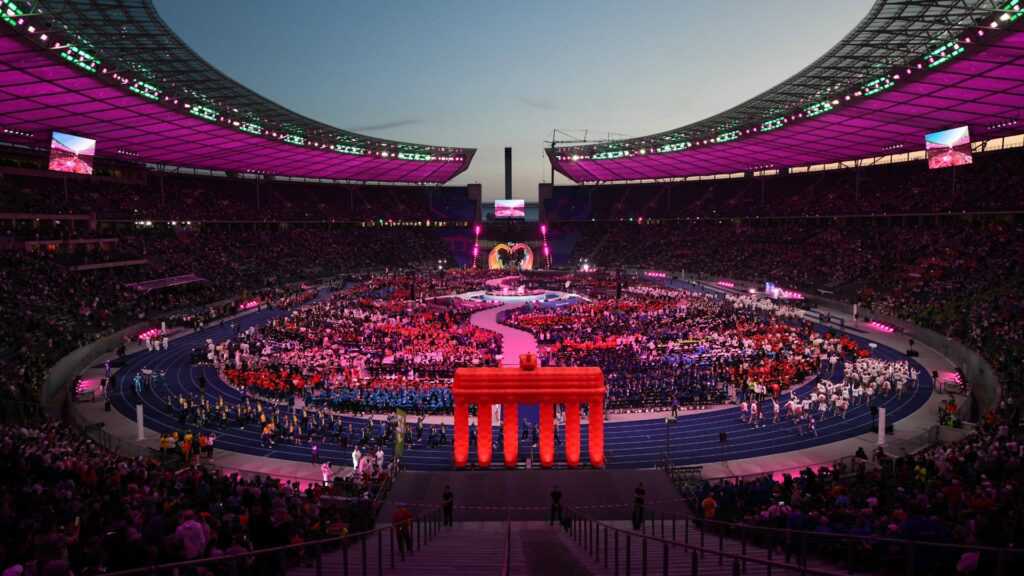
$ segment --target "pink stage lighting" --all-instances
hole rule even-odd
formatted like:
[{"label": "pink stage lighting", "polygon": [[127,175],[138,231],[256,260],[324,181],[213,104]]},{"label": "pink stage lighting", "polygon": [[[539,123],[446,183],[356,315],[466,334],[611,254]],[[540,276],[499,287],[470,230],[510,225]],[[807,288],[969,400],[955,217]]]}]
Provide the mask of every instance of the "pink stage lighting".
[{"label": "pink stage lighting", "polygon": [[893,333],[895,330],[895,328],[877,321],[872,321],[867,325],[872,328],[886,334]]},{"label": "pink stage lighting", "polygon": [[731,289],[735,287],[734,283],[730,281],[721,280],[716,282],[716,285]]},{"label": "pink stage lighting", "polygon": [[668,276],[667,272],[655,271],[646,271],[645,274],[647,277],[658,278],[667,278]]},{"label": "pink stage lighting", "polygon": [[475,236],[479,237],[481,233],[481,227],[478,223],[478,225],[475,225],[474,230]]},{"label": "pink stage lighting", "polygon": [[139,341],[143,341],[159,337],[162,333],[159,328],[153,328],[140,333],[138,336]]},{"label": "pink stage lighting", "polygon": [[238,306],[240,311],[249,310],[257,307],[261,304],[259,299],[254,299],[244,302]]},{"label": "pink stage lighting", "polygon": [[542,235],[546,237],[547,231],[547,225],[545,224],[541,224],[540,229]]}]

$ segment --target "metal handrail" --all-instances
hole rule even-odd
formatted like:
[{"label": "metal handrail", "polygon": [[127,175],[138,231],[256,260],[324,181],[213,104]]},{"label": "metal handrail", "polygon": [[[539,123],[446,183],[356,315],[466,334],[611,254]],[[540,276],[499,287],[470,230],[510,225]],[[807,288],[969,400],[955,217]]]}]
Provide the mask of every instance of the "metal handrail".
[{"label": "metal handrail", "polygon": [[[660,515],[662,520],[669,522],[685,522],[700,526],[709,525],[736,532],[768,532],[783,536],[803,536],[826,539],[859,541],[875,543],[902,545],[911,544],[960,550],[964,552],[971,551],[1013,554],[1024,554],[1024,548],[1000,547],[903,539],[874,535],[863,535],[818,532],[810,530],[779,528],[718,520],[712,520],[691,516],[682,516],[676,513],[661,511]],[[645,511],[644,525],[651,525],[653,530],[659,519],[659,512],[651,511],[649,517]],[[683,501],[693,505],[697,500],[684,497],[678,500],[658,501],[663,502]],[[594,507],[576,506],[574,511],[593,509]],[[632,504],[618,504],[613,507],[626,508],[633,506]],[[602,505],[601,509],[613,506]],[[639,533],[645,533],[643,527]]]},{"label": "metal handrail", "polygon": [[[721,546],[717,549],[674,539],[655,536],[617,527],[609,523],[588,517],[570,508],[566,508],[570,521],[570,534],[574,539],[579,544],[598,561],[601,559],[602,540],[599,536],[598,528],[605,530],[604,549],[604,558],[607,563],[608,551],[608,532],[615,536],[616,573],[618,566],[618,538],[620,534],[625,535],[627,555],[626,574],[630,573],[629,565],[631,561],[630,546],[632,538],[639,537],[642,543],[643,557],[640,573],[645,576],[648,572],[647,561],[648,541],[662,546],[663,558],[667,560],[669,547],[681,548],[692,554],[694,566],[693,573],[697,573],[697,558],[709,554],[718,558],[731,560],[737,569],[741,563],[764,566],[769,572],[773,569],[786,570],[799,570],[801,574],[813,576],[840,576],[841,572],[809,567],[803,562],[796,564],[752,557],[745,554],[725,551]],[[663,570],[669,565],[664,561]]]},{"label": "metal handrail", "polygon": [[511,511],[509,511],[506,522],[506,537],[502,572],[502,576],[510,576],[511,554],[512,530]]},{"label": "metal handrail", "polygon": [[775,528],[734,522],[729,522],[714,520],[698,519],[701,523],[743,532],[760,532],[787,535],[794,535],[810,538],[843,541],[856,541],[874,544],[890,544],[903,546],[912,545],[933,548],[941,548],[963,552],[988,552],[998,554],[1008,554],[1012,555],[1024,553],[1024,549],[1009,547],[998,547],[952,543],[935,542],[924,540],[901,539],[883,536],[871,535],[862,536],[851,534],[817,532],[808,530]]},{"label": "metal handrail", "polygon": [[[723,551],[726,538],[741,544],[743,553],[738,555],[743,563],[764,561],[746,555],[748,543],[760,549],[767,549],[769,561],[775,547],[781,544],[788,547],[799,564],[786,564],[791,569],[806,570],[810,549],[824,547],[834,551],[845,550],[845,560],[834,557],[830,561],[846,565],[846,573],[853,574],[858,557],[856,553],[858,544],[864,549],[887,547],[898,550],[905,563],[905,573],[909,576],[921,572],[916,562],[925,558],[935,562],[936,554],[948,553],[949,560],[970,551],[988,557],[994,566],[993,575],[1002,576],[1008,573],[1008,566],[1018,566],[1024,559],[1024,549],[981,546],[902,539],[881,536],[826,533],[802,530],[754,526],[746,524],[702,519],[665,512],[660,513],[660,526],[661,538],[657,538],[659,516],[657,512],[649,515],[645,512],[639,530],[619,528],[608,525],[618,533],[627,533],[661,542],[669,534],[672,542],[676,542],[677,533],[682,532],[687,547],[696,548],[702,559],[710,549],[704,548],[705,537],[709,534],[719,540],[718,549],[710,552],[723,558],[734,558],[736,554]],[[571,512],[586,522],[600,522],[581,513],[579,506]],[[699,539],[700,545],[690,545],[691,523],[696,531],[694,537]],[[623,508],[631,505],[618,505]]]},{"label": "metal handrail", "polygon": [[365,573],[365,567],[368,556],[366,542],[377,536],[378,574],[383,570],[385,559],[383,540],[387,538],[390,543],[388,554],[390,567],[395,568],[396,541],[400,562],[410,557],[425,544],[429,543],[440,532],[441,520],[441,507],[437,506],[418,514],[408,521],[409,532],[405,546],[399,541],[399,525],[391,524],[365,531],[306,542],[259,549],[243,553],[154,565],[107,573],[107,576],[136,576],[175,571],[180,569],[211,565],[216,566],[232,563],[236,564],[262,556],[311,549],[315,552],[316,574],[322,574],[322,547],[341,543],[344,573],[349,574],[349,545],[355,543],[361,544],[361,558]]}]

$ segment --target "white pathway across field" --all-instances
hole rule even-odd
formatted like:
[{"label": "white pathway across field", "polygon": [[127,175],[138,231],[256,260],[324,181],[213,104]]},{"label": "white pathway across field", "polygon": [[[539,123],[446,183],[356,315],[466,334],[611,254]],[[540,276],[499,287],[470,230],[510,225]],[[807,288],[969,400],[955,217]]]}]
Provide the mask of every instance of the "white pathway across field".
[{"label": "white pathway across field", "polygon": [[[524,302],[515,302],[473,313],[470,318],[470,323],[477,327],[497,333],[502,336],[502,366],[518,367],[520,355],[530,353],[537,355],[538,348],[533,334],[501,324],[497,320],[497,316],[502,312],[515,309],[523,306]],[[492,422],[497,427],[502,421],[501,404],[492,404]]]},{"label": "white pathway across field", "polygon": [[538,349],[537,343],[533,335],[525,331],[503,325],[497,322],[497,316],[502,312],[522,307],[524,303],[516,302],[474,313],[470,318],[470,323],[480,328],[492,331],[502,336],[503,349],[502,366],[519,366],[519,355],[528,353],[537,354]]}]

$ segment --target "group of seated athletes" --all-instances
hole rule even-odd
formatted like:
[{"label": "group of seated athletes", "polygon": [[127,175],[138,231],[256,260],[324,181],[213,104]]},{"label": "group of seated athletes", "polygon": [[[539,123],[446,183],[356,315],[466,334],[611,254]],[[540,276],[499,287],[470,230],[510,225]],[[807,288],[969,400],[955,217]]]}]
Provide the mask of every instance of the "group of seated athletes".
[{"label": "group of seated athletes", "polygon": [[[905,363],[880,361],[850,338],[823,332],[799,318],[794,309],[751,295],[724,295],[648,286],[629,287],[621,298],[601,298],[559,306],[524,306],[503,317],[505,324],[532,332],[539,342],[541,364],[555,366],[596,365],[603,368],[608,386],[607,410],[654,410],[740,401],[744,419],[756,426],[765,423],[764,409],[782,402],[797,420],[844,413],[863,400],[905,392],[907,382],[918,380],[916,372]],[[398,409],[414,413],[450,413],[452,406],[451,383],[455,367],[496,365],[502,356],[499,336],[471,325],[467,319],[477,304],[449,298],[406,300],[397,292],[407,279],[378,280],[345,289],[324,301],[302,308],[261,328],[251,328],[218,345],[209,340],[207,358],[233,386],[253,394],[283,401],[300,394],[307,404],[345,413],[388,413]],[[781,395],[816,375],[823,379],[809,396],[787,402]],[[749,404],[751,394],[766,402],[766,408]],[[773,421],[783,412],[772,407]],[[842,373],[840,384],[829,380]]]},{"label": "group of seated athletes", "polygon": [[529,306],[512,312],[504,319],[507,324],[532,332],[540,344],[543,364],[558,366],[602,366],[607,384],[607,409],[629,411],[665,409],[682,406],[703,406],[726,402],[751,387],[776,396],[814,374],[825,356],[842,352],[856,354],[860,352],[851,340],[821,333],[798,319],[793,309],[747,295],[727,296],[649,286],[629,287],[621,298],[602,298],[561,307]]},{"label": "group of seated athletes", "polygon": [[404,283],[400,280],[389,286],[380,281],[340,291],[326,300],[298,310],[263,327],[252,328],[219,345],[208,342],[207,360],[219,369],[234,386],[282,398],[302,393],[308,402],[348,412],[384,413],[398,409],[423,413],[444,413],[452,410],[450,388],[455,368],[462,366],[489,366],[498,363],[501,349],[499,335],[471,325],[467,317],[482,305],[457,299],[404,300],[400,291]]},{"label": "group of seated athletes", "polygon": [[[235,336],[218,344],[209,339],[195,360],[213,366],[230,386],[207,391],[205,376],[199,378],[199,389],[164,398],[168,412],[177,416],[182,438],[192,430],[248,429],[265,449],[291,445],[314,451],[321,448],[386,447],[394,443],[394,427],[345,417],[405,412],[421,416],[417,426],[408,429],[406,446],[445,446],[448,432],[441,424],[424,425],[423,415],[452,413],[452,375],[458,366],[493,366],[502,360],[500,336],[469,324],[469,316],[483,304],[442,297],[408,298],[407,288],[414,279],[406,275],[388,275],[345,287],[320,301],[308,302],[262,327],[235,330]],[[737,402],[742,420],[755,428],[790,421],[798,434],[818,435],[817,426],[830,417],[845,419],[849,409],[901,396],[916,387],[919,375],[909,364],[870,357],[870,351],[848,337],[829,333],[801,319],[796,309],[751,294],[728,295],[639,284],[626,289],[619,299],[608,295],[557,306],[528,305],[499,318],[505,323],[533,333],[539,342],[541,364],[554,366],[595,365],[603,367],[607,384],[606,411],[671,410]],[[462,289],[478,286],[488,275],[468,273],[453,276],[452,285]]]},{"label": "group of seated athletes", "polygon": [[[206,435],[211,453],[217,437],[213,430],[242,431],[255,431],[260,446],[269,450],[285,446],[300,446],[311,451],[314,456],[323,448],[334,447],[344,450],[351,448],[380,449],[393,445],[398,421],[393,413],[377,418],[347,418],[341,411],[320,403],[296,406],[294,397],[283,398],[259,395],[258,389],[251,395],[244,387],[239,401],[225,401],[221,394],[214,399],[208,395],[196,392],[166,397],[166,409],[176,415],[181,432],[170,435],[175,442],[170,447],[181,451],[187,461],[190,448],[192,455],[199,456],[201,444],[198,439],[204,429],[211,432]],[[421,413],[415,423],[409,422],[403,441],[407,447],[423,446],[436,447],[448,444],[448,431],[443,425],[426,423]],[[196,439],[186,448],[183,444],[185,437],[191,434]]]},{"label": "group of seated athletes", "polygon": [[858,406],[875,406],[887,400],[900,398],[915,391],[920,382],[920,371],[905,361],[887,360],[868,357],[858,357],[854,354],[855,359],[841,363],[837,370],[842,370],[842,381],[833,381],[840,359],[839,354],[830,354],[822,360],[820,371],[823,376],[806,396],[801,397],[791,389],[788,399],[766,392],[763,385],[754,383],[740,402],[740,420],[756,428],[767,426],[769,418],[772,424],[777,424],[784,418],[792,419],[796,433],[817,435],[817,424],[831,417],[845,419],[849,410]]}]

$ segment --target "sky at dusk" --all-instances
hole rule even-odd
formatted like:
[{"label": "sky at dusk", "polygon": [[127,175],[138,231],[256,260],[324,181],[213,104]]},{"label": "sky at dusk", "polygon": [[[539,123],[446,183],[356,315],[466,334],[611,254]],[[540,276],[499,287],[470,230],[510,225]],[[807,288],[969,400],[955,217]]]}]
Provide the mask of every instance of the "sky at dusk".
[{"label": "sky at dusk", "polygon": [[590,138],[634,137],[685,125],[739,104],[793,75],[838,42],[869,10],[872,0],[747,0],[532,1],[493,2],[488,0],[343,2],[335,0],[297,0],[290,2],[255,0],[155,0],[159,13],[190,47],[224,73],[271,100],[327,124],[377,137],[428,144],[478,148],[473,165],[453,183],[481,182],[485,200],[503,196],[503,147],[513,147],[513,195],[535,201],[538,182],[549,181],[550,168],[542,150],[556,128],[581,138],[588,129]]}]

